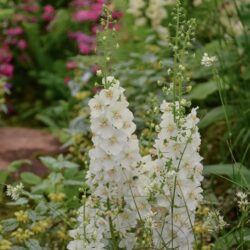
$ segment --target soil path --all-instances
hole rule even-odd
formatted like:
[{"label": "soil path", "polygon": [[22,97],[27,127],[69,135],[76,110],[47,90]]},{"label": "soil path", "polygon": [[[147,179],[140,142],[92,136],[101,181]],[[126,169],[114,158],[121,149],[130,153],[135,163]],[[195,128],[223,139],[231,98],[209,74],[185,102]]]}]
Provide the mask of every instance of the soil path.
[{"label": "soil path", "polygon": [[63,152],[60,144],[57,139],[47,132],[32,129],[28,128],[10,127],[0,128],[0,170],[6,169],[11,162],[15,160],[28,159],[33,163],[30,165],[26,164],[22,166],[21,171],[31,171],[41,176],[45,175],[47,171],[38,160],[38,156],[45,155],[55,155]]}]

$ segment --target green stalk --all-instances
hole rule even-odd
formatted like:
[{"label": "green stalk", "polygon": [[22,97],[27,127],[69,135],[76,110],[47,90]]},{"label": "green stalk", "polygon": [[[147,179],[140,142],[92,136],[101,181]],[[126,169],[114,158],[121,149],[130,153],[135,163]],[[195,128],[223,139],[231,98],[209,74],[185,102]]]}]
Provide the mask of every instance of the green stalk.
[{"label": "green stalk", "polygon": [[[114,226],[113,225],[112,219],[109,215],[108,218],[109,224],[111,236],[113,248],[113,250],[117,250],[119,249],[118,246],[117,240],[115,234]],[[109,212],[110,210],[110,202],[108,197],[107,202],[107,206]]]}]

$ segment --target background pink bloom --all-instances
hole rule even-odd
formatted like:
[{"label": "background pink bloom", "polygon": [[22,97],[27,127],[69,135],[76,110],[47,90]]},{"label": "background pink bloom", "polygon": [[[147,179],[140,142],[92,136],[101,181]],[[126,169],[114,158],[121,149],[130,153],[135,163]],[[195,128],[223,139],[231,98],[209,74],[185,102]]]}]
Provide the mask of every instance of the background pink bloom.
[{"label": "background pink bloom", "polygon": [[80,10],[76,12],[73,15],[73,20],[77,22],[91,21],[95,21],[98,20],[98,19],[100,15],[99,11],[92,11]]},{"label": "background pink bloom", "polygon": [[80,53],[85,54],[89,54],[93,51],[92,47],[88,45],[83,43],[79,43],[78,46]]},{"label": "background pink bloom", "polygon": [[47,22],[51,21],[51,19],[52,21],[55,15],[55,10],[53,6],[51,5],[45,5],[43,10],[44,10],[42,17],[43,20]]},{"label": "background pink bloom", "polygon": [[25,50],[27,48],[27,44],[26,40],[22,39],[18,41],[17,44],[18,48],[21,50]]},{"label": "background pink bloom", "polygon": [[115,19],[120,19],[123,15],[123,13],[119,11],[113,11],[112,14],[112,18]]},{"label": "background pink bloom", "polygon": [[1,64],[0,67],[0,75],[7,76],[5,77],[11,78],[13,75],[14,69],[13,65],[9,64]]},{"label": "background pink bloom", "polygon": [[10,36],[17,36],[22,34],[23,33],[23,29],[20,27],[13,27],[15,28],[11,28],[7,30],[7,34]]}]

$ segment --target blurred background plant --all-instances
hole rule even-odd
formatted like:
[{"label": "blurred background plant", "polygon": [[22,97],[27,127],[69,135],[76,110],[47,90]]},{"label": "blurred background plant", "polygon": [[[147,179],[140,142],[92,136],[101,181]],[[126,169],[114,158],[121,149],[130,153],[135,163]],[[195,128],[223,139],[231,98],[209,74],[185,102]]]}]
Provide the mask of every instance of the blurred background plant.
[{"label": "blurred background plant", "polygon": [[[95,53],[96,41],[96,32],[102,28],[99,20],[102,14],[104,0],[84,1],[73,0],[71,1],[55,1],[51,2],[47,1],[26,0],[24,1],[1,1],[0,24],[1,58],[0,75],[6,77],[8,82],[12,84],[12,97],[8,102],[8,109],[9,113],[18,112],[19,118],[27,119],[34,116],[40,110],[53,103],[59,100],[69,100],[70,96],[67,84],[71,76],[70,70],[74,69],[75,65],[70,60],[71,57],[77,54],[87,55]],[[113,11],[113,17],[117,19],[121,17],[121,13],[117,11]],[[31,109],[29,103],[34,103]]]}]

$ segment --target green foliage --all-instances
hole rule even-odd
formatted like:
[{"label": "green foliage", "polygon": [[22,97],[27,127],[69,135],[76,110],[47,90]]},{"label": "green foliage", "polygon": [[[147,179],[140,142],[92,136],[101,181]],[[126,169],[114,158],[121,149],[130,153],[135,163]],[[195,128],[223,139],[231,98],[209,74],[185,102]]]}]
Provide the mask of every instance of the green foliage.
[{"label": "green foliage", "polygon": [[[62,249],[66,247],[69,237],[67,232],[68,228],[72,228],[74,221],[74,209],[79,208],[79,189],[82,185],[84,177],[84,172],[80,170],[78,165],[67,160],[61,155],[57,159],[50,157],[41,157],[42,162],[50,171],[49,175],[44,179],[30,172],[22,172],[21,177],[22,182],[29,186],[25,189],[17,200],[5,203],[6,208],[14,208],[14,215],[11,211],[7,219],[0,220],[3,231],[0,230],[0,240],[4,238],[12,243],[12,249],[24,249],[26,250],[49,249],[53,246]],[[21,161],[10,164],[9,172],[16,170]]]}]

